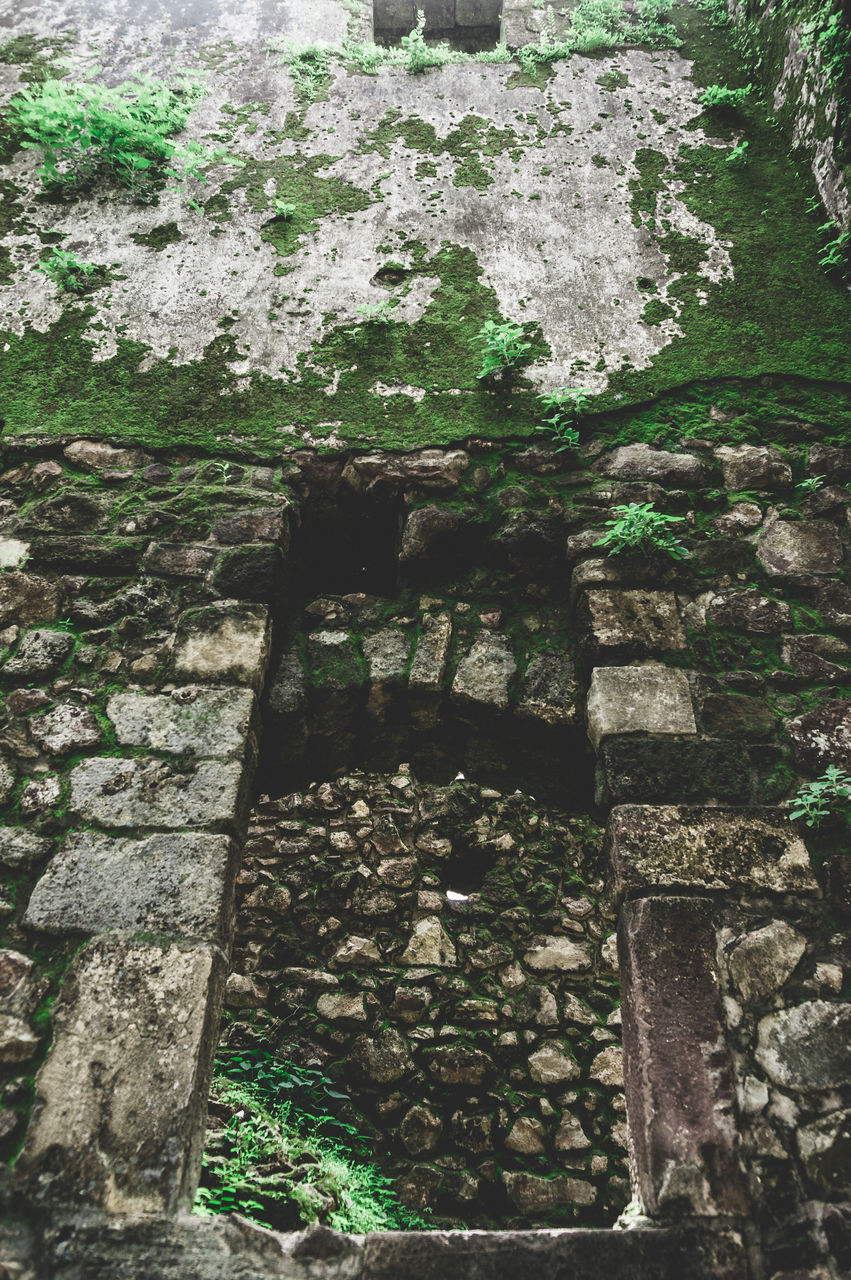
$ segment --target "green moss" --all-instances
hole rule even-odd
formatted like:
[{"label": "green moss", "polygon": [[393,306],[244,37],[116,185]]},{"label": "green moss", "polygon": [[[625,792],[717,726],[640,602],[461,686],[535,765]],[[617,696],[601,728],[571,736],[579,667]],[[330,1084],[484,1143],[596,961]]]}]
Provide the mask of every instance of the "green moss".
[{"label": "green moss", "polygon": [[148,233],[133,233],[130,238],[137,244],[160,251],[168,246],[177,242],[182,238],[176,222],[172,221],[153,227]]},{"label": "green moss", "polygon": [[661,324],[663,320],[671,318],[675,316],[675,311],[671,306],[657,299],[652,299],[645,306],[641,316],[642,321],[647,324],[653,326],[657,326]]}]

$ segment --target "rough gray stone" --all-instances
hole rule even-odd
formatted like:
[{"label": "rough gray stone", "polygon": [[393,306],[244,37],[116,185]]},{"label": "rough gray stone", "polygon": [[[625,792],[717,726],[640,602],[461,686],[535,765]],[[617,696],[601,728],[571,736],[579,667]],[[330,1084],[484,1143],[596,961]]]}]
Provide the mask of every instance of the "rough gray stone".
[{"label": "rough gray stone", "polygon": [[706,476],[706,467],[699,459],[691,454],[680,454],[654,449],[645,443],[635,443],[618,448],[602,459],[597,468],[604,474],[620,480],[650,480],[665,486],[692,488],[699,486]]},{"label": "rough gray stone", "polygon": [[39,576],[13,571],[0,572],[0,627],[14,623],[26,626],[54,621],[59,612],[60,596],[56,583]]},{"label": "rough gray stone", "polygon": [[540,936],[532,939],[529,949],[525,952],[524,961],[532,970],[575,972],[590,969],[592,961],[590,951],[586,943],[576,943],[566,936]]},{"label": "rough gray stone", "polygon": [[432,1051],[428,1065],[429,1072],[435,1080],[443,1084],[477,1086],[483,1084],[493,1070],[493,1064],[490,1058],[480,1050],[461,1044],[455,1044]]},{"label": "rough gray stone", "polygon": [[411,635],[404,632],[388,628],[367,636],[363,639],[363,652],[368,668],[370,680],[367,708],[370,714],[379,719],[383,717],[394,695],[402,685],[411,648]]},{"label": "rough gray stone", "polygon": [[764,927],[745,936],[730,954],[728,963],[732,977],[743,999],[749,1002],[761,999],[779,989],[791,975],[806,950],[806,940],[800,932],[782,920],[774,920]]},{"label": "rough gray stone", "polygon": [[591,1147],[591,1142],[584,1131],[580,1122],[570,1111],[564,1111],[561,1117],[555,1137],[555,1148],[560,1151],[577,1151],[586,1150]]},{"label": "rough gray stone", "polygon": [[686,638],[680,619],[674,592],[621,589],[594,589],[586,592],[580,611],[584,650],[593,659],[603,659],[618,654],[625,656],[630,653],[643,655],[679,650],[686,648]]},{"label": "rough gray stone", "polygon": [[24,828],[2,827],[0,831],[0,864],[12,867],[28,866],[42,859],[50,848],[51,841],[38,836]]},{"label": "rough gray stone", "polygon": [[215,948],[97,941],[86,946],[73,962],[53,1010],[53,1044],[36,1080],[35,1105],[24,1147],[15,1168],[16,1183],[34,1202],[108,1208],[111,1212],[170,1213],[192,1202],[224,971],[223,955]]},{"label": "rough gray stone", "polygon": [[107,714],[115,727],[116,739],[120,744],[173,753],[192,752],[198,757],[231,758],[244,756],[255,695],[247,688],[204,689],[191,686],[177,689],[169,695],[127,691],[116,694],[107,702]]},{"label": "rough gray stone", "polygon": [[788,604],[765,596],[755,589],[746,589],[721,593],[713,597],[707,606],[706,617],[714,625],[756,634],[779,634],[792,627],[792,615]]},{"label": "rough gray stone", "polygon": [[427,1155],[436,1149],[444,1126],[441,1120],[428,1106],[415,1105],[405,1114],[400,1127],[400,1134],[403,1144],[410,1155],[417,1158]]},{"label": "rough gray stone", "polygon": [[786,730],[792,745],[796,763],[818,775],[832,764],[846,771],[851,771],[851,700],[836,699],[822,703],[803,715],[786,723]]},{"label": "rough gray stone", "polygon": [[71,772],[71,807],[82,819],[111,827],[154,827],[177,828],[234,822],[240,808],[242,767],[239,762],[203,761],[183,772],[160,760],[97,758],[81,761]]},{"label": "rough gray stone", "polygon": [[459,511],[430,504],[411,511],[405,523],[399,557],[402,563],[412,563],[431,560],[447,554],[460,538],[465,527],[464,517]]},{"label": "rough gray stone", "polygon": [[623,1062],[623,1051],[621,1047],[616,1045],[610,1045],[598,1053],[592,1061],[589,1073],[591,1078],[607,1088],[623,1089],[624,1085]]},{"label": "rough gray stone", "polygon": [[325,993],[318,998],[316,1007],[318,1016],[332,1021],[365,1022],[367,1018],[363,994]]},{"label": "rough gray stone", "polygon": [[442,687],[447,663],[452,631],[451,617],[447,614],[425,615],[423,622],[409,676],[409,686],[411,690],[426,693],[438,693]]},{"label": "rough gray stone", "polygon": [[32,893],[25,917],[27,927],[52,933],[99,933],[116,929],[156,932],[223,941],[226,924],[226,880],[230,842],[225,835],[158,833],[141,840],[115,839],[90,832],[71,835],[55,856]]},{"label": "rough gray stone", "polygon": [[580,1069],[568,1045],[558,1042],[546,1042],[528,1056],[529,1075],[537,1083],[545,1085],[570,1081],[579,1078]]},{"label": "rough gray stone", "polygon": [[114,447],[100,441],[82,440],[73,443],[66,447],[63,452],[66,459],[87,471],[137,470],[149,463],[151,458],[139,449]]},{"label": "rough gray stone", "polygon": [[456,963],[456,948],[443,929],[438,916],[427,916],[415,922],[412,934],[399,960],[401,965],[420,966],[453,967]]},{"label": "rough gray stone", "polygon": [[34,740],[49,754],[62,755],[82,750],[96,745],[102,739],[102,733],[95,715],[88,709],[66,701],[45,714],[32,717],[29,721],[29,731]]},{"label": "rough gray stone", "polygon": [[722,470],[726,489],[732,491],[771,490],[786,490],[792,486],[792,469],[775,446],[756,446],[741,444],[733,446],[722,446],[714,451]]},{"label": "rough gray stone", "polygon": [[476,638],[469,652],[460,662],[452,686],[452,697],[456,702],[491,709],[503,710],[508,706],[510,683],[516,672],[516,665],[510,641],[504,636],[483,630]]},{"label": "rough gray stone", "polygon": [[796,1134],[799,1152],[806,1173],[817,1195],[828,1197],[833,1199],[848,1195],[851,1190],[851,1109],[832,1112],[811,1124],[798,1129]]},{"label": "rough gray stone", "polygon": [[514,1122],[505,1139],[505,1146],[510,1150],[526,1155],[532,1155],[543,1154],[545,1150],[545,1135],[543,1126],[539,1120],[526,1116],[520,1116]]},{"label": "rough gray stone", "polygon": [[588,735],[595,748],[608,736],[640,732],[657,734],[684,735],[696,734],[696,726],[688,680],[683,672],[660,665],[648,663],[638,666],[597,668],[593,671],[587,701]]},{"label": "rough gray stone", "polygon": [[406,1040],[394,1028],[383,1028],[374,1035],[359,1035],[352,1044],[349,1057],[355,1071],[372,1083],[382,1085],[395,1083],[408,1073],[413,1065]]},{"label": "rough gray stone", "polygon": [[6,662],[3,671],[5,675],[23,677],[30,679],[54,673],[65,663],[72,653],[75,643],[74,637],[66,632],[42,629],[24,632],[16,654]]},{"label": "rough gray stone", "polygon": [[592,1184],[580,1179],[563,1175],[544,1177],[522,1172],[503,1172],[502,1180],[509,1197],[520,1213],[535,1215],[574,1205],[589,1205],[595,1203],[597,1192]]},{"label": "rough gray stone", "polygon": [[261,605],[227,603],[188,611],[181,616],[178,627],[174,653],[174,671],[178,679],[231,682],[258,687],[263,678],[269,648],[268,610]]},{"label": "rough gray stone", "polygon": [[774,1084],[796,1091],[828,1090],[846,1087],[851,1075],[851,1004],[815,1000],[765,1016],[758,1025],[758,1042],[755,1057]]},{"label": "rough gray stone", "polygon": [[352,935],[342,941],[334,953],[333,962],[342,968],[355,967],[369,967],[380,962],[381,954],[374,940]]},{"label": "rough gray stone", "polygon": [[40,1042],[40,1038],[25,1020],[12,1014],[0,1013],[0,1064],[5,1065],[19,1064],[30,1060],[38,1049]]},{"label": "rough gray stone", "polygon": [[0,757],[0,804],[5,803],[14,786],[16,775],[14,770],[5,758]]},{"label": "rough gray stone", "polygon": [[822,520],[798,521],[793,522],[777,520],[763,528],[757,546],[757,556],[762,566],[771,577],[836,574],[842,568],[843,550],[838,531],[833,524]]},{"label": "rough gray stone", "polygon": [[216,549],[206,546],[181,543],[151,543],[144,557],[144,568],[147,573],[170,577],[193,579],[203,579],[216,561]]},{"label": "rough gray stone", "polygon": [[530,662],[523,679],[520,699],[515,711],[519,718],[551,726],[567,726],[577,723],[579,691],[574,676],[573,665],[567,653],[548,650],[534,656]]},{"label": "rough gray stone", "polygon": [[655,888],[730,889],[818,895],[819,889],[811,868],[806,847],[783,809],[622,805],[611,810],[608,831],[608,845],[618,893]]},{"label": "rough gray stone", "polygon": [[699,898],[670,898],[630,900],[622,910],[620,932],[624,1060],[629,1112],[630,1164],[642,1210],[654,1216],[741,1214],[748,1208],[744,1181],[737,1161],[732,1067],[720,1013],[720,997],[716,974],[716,941],[710,902]]},{"label": "rough gray stone", "polygon": [[268,694],[269,707],[272,711],[282,716],[298,716],[304,707],[306,694],[306,679],[301,660],[296,652],[284,653]]}]

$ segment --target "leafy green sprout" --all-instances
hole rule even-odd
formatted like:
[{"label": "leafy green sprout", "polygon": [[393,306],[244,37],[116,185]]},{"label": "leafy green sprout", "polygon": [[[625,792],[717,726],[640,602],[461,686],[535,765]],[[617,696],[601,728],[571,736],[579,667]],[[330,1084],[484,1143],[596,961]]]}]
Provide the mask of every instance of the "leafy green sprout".
[{"label": "leafy green sprout", "polygon": [[749,144],[748,140],[742,140],[740,143],[733,147],[726,157],[726,163],[735,169],[740,169],[744,167],[747,161],[747,155]]},{"label": "leafy green sprout", "polygon": [[418,8],[416,25],[407,36],[402,36],[400,43],[405,53],[404,65],[409,73],[418,74],[434,67],[444,65],[451,60],[451,52],[446,44],[430,46],[426,43],[424,36],[426,17],[424,10]]},{"label": "leafy green sprout", "polygon": [[656,511],[653,503],[638,504],[631,503],[612,507],[614,518],[605,522],[608,532],[593,545],[606,548],[608,555],[615,555],[623,552],[636,551],[646,554],[662,552],[677,560],[686,558],[688,553],[683,544],[675,538],[671,530],[672,525],[684,522],[684,517],[672,516]]},{"label": "leafy green sprout", "polygon": [[585,388],[561,388],[551,392],[542,394],[537,397],[545,410],[549,412],[543,424],[536,424],[536,429],[547,432],[552,440],[557,446],[556,453],[575,449],[579,443],[579,435],[576,424],[587,408],[593,393]]},{"label": "leafy green sprout", "polygon": [[38,265],[36,269],[49,278],[63,291],[80,294],[104,275],[104,268],[99,265],[81,261],[72,252],[55,248],[50,258]]},{"label": "leafy green sprout", "polygon": [[42,166],[38,173],[47,188],[64,194],[104,180],[125,188],[141,199],[150,196],[152,186],[163,179],[172,179],[179,188],[190,178],[205,182],[202,166],[223,160],[238,164],[221,148],[210,150],[191,140],[179,145],[172,137],[184,128],[190,113],[203,91],[197,82],[186,78],[171,87],[148,76],[111,87],[88,82],[70,83],[53,79],[21,91],[11,102],[11,116],[24,148],[42,151]]},{"label": "leafy green sprout", "polygon": [[721,111],[735,110],[741,107],[751,94],[754,87],[749,83],[748,85],[738,88],[715,84],[709,86],[698,96],[698,102],[707,109]]},{"label": "leafy green sprout", "polygon": [[817,780],[808,784],[801,788],[791,802],[790,817],[794,820],[803,820],[811,829],[817,829],[824,820],[843,811],[847,812],[851,798],[851,777],[837,766],[830,765]]},{"label": "leafy green sprout", "polygon": [[822,488],[826,477],[823,474],[806,478],[795,485],[796,490],[800,492],[803,496],[808,496],[817,492]]},{"label": "leafy green sprout", "polygon": [[275,199],[274,203],[275,215],[276,218],[283,221],[289,221],[295,216],[298,207],[297,204],[279,199]]},{"label": "leafy green sprout", "polygon": [[357,337],[361,335],[365,325],[376,326],[382,326],[391,324],[395,322],[393,312],[397,302],[396,298],[391,300],[384,300],[374,303],[364,303],[357,307],[355,313],[362,322],[344,331],[349,335]]},{"label": "leafy green sprout", "polygon": [[[851,230],[841,233],[826,243],[819,258],[819,265],[823,268],[830,271],[837,271],[843,278],[851,274]],[[818,227],[821,233],[829,232],[837,228],[831,220]]]},{"label": "leafy green sprout", "polygon": [[509,322],[500,324],[488,319],[477,335],[477,340],[483,345],[482,360],[482,367],[477,376],[482,379],[498,374],[503,374],[507,371],[527,363],[532,344],[524,340],[525,334],[523,327]]}]

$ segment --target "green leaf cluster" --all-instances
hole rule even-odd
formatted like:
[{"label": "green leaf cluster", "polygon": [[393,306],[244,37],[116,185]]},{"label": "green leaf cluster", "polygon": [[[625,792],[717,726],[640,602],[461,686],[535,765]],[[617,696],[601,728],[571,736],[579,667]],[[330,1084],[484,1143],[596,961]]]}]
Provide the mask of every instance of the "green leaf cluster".
[{"label": "green leaf cluster", "polygon": [[498,324],[494,321],[487,320],[476,337],[483,344],[482,367],[477,376],[481,379],[518,367],[526,363],[532,344],[523,340],[525,336],[523,327],[509,322]]},{"label": "green leaf cluster", "polygon": [[64,291],[80,294],[105,275],[104,268],[100,265],[82,262],[71,252],[55,248],[48,259],[40,263],[36,269],[46,275]]},{"label": "green leaf cluster", "polygon": [[672,516],[656,511],[653,503],[631,503],[612,507],[615,518],[605,522],[608,532],[595,542],[596,546],[604,547],[609,555],[619,554],[625,551],[637,551],[647,554],[657,551],[665,553],[674,559],[686,559],[688,552],[682,543],[674,537],[670,526],[684,522],[684,517]]},{"label": "green leaf cluster", "polygon": [[557,453],[576,448],[579,443],[579,435],[576,424],[587,409],[593,397],[593,393],[587,388],[560,388],[552,392],[540,394],[537,398],[549,415],[543,424],[537,424],[537,429],[548,433],[552,441],[557,444]]},{"label": "green leaf cluster", "polygon": [[830,765],[818,779],[801,788],[791,802],[790,817],[794,820],[803,820],[809,828],[817,829],[825,819],[848,812],[851,801],[851,777],[837,766]]}]

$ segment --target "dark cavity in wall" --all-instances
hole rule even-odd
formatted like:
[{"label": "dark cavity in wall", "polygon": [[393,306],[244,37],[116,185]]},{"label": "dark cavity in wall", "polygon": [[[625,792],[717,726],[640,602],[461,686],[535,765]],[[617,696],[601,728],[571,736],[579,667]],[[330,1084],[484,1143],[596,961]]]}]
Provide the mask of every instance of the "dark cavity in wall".
[{"label": "dark cavity in wall", "polygon": [[447,42],[455,51],[472,52],[494,48],[500,39],[502,0],[374,0],[373,5],[375,43],[387,46],[398,45],[402,36],[407,34],[416,26],[419,9],[425,12],[425,36],[428,43]]}]

